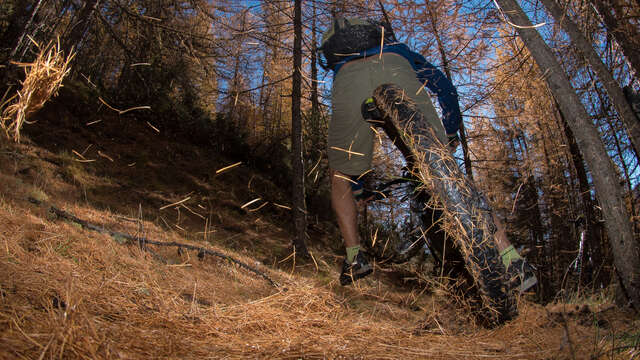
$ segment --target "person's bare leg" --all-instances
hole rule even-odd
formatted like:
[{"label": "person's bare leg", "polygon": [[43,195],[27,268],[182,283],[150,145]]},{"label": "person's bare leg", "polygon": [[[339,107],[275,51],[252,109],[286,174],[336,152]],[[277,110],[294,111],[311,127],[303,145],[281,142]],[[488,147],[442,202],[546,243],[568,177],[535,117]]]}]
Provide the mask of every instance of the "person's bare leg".
[{"label": "person's bare leg", "polygon": [[336,215],[338,223],[344,242],[346,248],[359,246],[360,242],[357,225],[357,206],[351,189],[351,185],[349,181],[344,178],[350,177],[332,169],[331,172],[331,196],[332,206]]},{"label": "person's bare leg", "polygon": [[521,257],[516,250],[512,245],[506,236],[506,232],[504,224],[500,220],[496,215],[492,213],[492,218],[494,223],[496,227],[496,232],[494,235],[494,240],[497,249],[501,257],[505,267],[509,267],[511,262],[517,259],[521,259]]},{"label": "person's bare leg", "polygon": [[346,256],[339,279],[341,285],[345,286],[372,273],[373,269],[364,256],[360,253],[360,238],[357,223],[358,210],[351,187],[351,183],[348,179],[349,177],[337,171],[331,170],[331,193],[332,205],[335,212],[341,233],[344,240]]},{"label": "person's bare leg", "polygon": [[492,212],[492,217],[497,230],[496,231],[494,240],[498,251],[501,253],[511,245],[511,244],[507,238],[505,228],[502,222]]},{"label": "person's bare leg", "polygon": [[[497,229],[494,241],[503,263],[507,269],[507,271],[516,271],[519,290],[522,292],[526,291],[534,286],[537,282],[537,278],[535,274],[535,269],[522,258],[511,244],[507,238],[504,224],[492,213],[493,220]],[[510,266],[512,263],[516,263],[515,267]]]}]

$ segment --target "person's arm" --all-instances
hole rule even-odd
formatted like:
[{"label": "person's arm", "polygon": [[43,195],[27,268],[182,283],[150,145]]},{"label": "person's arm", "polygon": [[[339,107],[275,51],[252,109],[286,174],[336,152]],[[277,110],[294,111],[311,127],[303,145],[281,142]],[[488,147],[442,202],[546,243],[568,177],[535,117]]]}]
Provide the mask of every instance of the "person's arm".
[{"label": "person's arm", "polygon": [[421,55],[416,53],[412,53],[413,57],[413,65],[419,81],[423,83],[429,90],[436,94],[443,114],[443,123],[446,133],[449,138],[456,137],[462,120],[457,91],[455,87],[449,79],[445,76],[443,72],[430,63]]}]

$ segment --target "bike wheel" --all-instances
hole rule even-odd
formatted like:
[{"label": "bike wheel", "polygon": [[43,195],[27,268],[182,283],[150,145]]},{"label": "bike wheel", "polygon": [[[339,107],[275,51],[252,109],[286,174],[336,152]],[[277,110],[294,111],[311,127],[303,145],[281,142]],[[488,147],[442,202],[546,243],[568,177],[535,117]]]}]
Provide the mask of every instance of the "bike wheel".
[{"label": "bike wheel", "polygon": [[448,150],[438,139],[434,131],[412,101],[403,95],[403,90],[394,85],[386,84],[377,88],[373,95],[376,105],[384,117],[383,129],[401,152],[418,183],[416,189],[418,210],[426,212],[422,219],[428,221],[428,216],[434,215],[426,210],[432,208],[442,209],[439,222],[442,228],[454,241],[441,243],[441,252],[455,254],[464,261],[464,269],[473,283],[475,289],[474,293],[480,304],[479,314],[481,319],[493,324],[500,324],[516,315],[514,296],[508,290],[504,275],[505,269],[494,243],[496,228],[493,222],[490,209],[485,199],[466,178]]}]

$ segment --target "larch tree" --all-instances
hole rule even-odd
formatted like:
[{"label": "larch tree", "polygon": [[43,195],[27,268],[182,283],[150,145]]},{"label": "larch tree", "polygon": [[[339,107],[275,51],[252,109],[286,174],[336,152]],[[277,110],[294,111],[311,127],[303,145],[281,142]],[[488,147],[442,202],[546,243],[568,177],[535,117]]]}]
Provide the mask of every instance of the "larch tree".
[{"label": "larch tree", "polygon": [[623,3],[619,0],[591,0],[590,3],[594,6],[606,27],[608,32],[616,41],[622,50],[627,60],[635,72],[636,78],[640,77],[640,34],[637,28],[630,23],[624,11]]},{"label": "larch tree", "polygon": [[[489,119],[477,119],[472,133],[475,138],[483,137],[483,145],[473,151],[478,157],[478,181],[492,200],[492,206],[505,220],[510,240],[514,245],[522,248],[528,254],[528,260],[537,266],[539,283],[537,291],[540,300],[549,300],[558,292],[561,280],[553,269],[554,263],[563,268],[574,259],[557,259],[558,250],[576,249],[578,242],[574,236],[568,236],[566,222],[558,220],[577,217],[572,211],[571,196],[565,196],[571,190],[565,175],[567,167],[562,138],[553,128],[554,118],[550,98],[535,66],[520,41],[505,36],[504,44],[497,52],[495,69],[489,84],[493,90],[489,98],[495,115]],[[476,129],[491,129],[480,134]]]},{"label": "larch tree", "polygon": [[264,41],[264,56],[262,78],[265,86],[260,89],[260,105],[263,109],[264,135],[268,142],[277,142],[289,136],[289,124],[291,104],[291,81],[287,80],[292,76],[291,70],[292,66],[291,49],[291,23],[286,11],[282,8],[283,4],[271,1],[264,1],[261,6],[266,35]]},{"label": "larch tree", "polygon": [[[438,52],[440,56],[441,65],[445,74],[449,80],[453,82],[453,80],[450,61],[444,38],[446,36],[451,21],[456,21],[457,17],[459,4],[454,4],[454,9],[447,10],[443,1],[427,1],[425,5],[426,11],[434,38],[435,38]],[[473,175],[472,164],[469,151],[464,120],[461,121],[459,127],[460,142],[463,152],[463,158],[466,174],[473,182]],[[449,16],[448,12],[452,12],[455,16]],[[444,27],[445,31],[441,31]]]},{"label": "larch tree", "polygon": [[515,0],[496,0],[501,9],[513,25],[541,69],[546,74],[545,78],[576,138],[580,149],[591,171],[596,192],[602,206],[605,223],[610,239],[614,257],[614,263],[626,294],[636,310],[640,310],[640,250],[637,242],[634,238],[629,214],[624,201],[623,193],[615,167],[608,155],[596,128],[556,58],[541,36],[533,26],[525,13]]},{"label": "larch tree", "polygon": [[564,13],[562,9],[556,2],[556,0],[540,0],[558,24],[560,24],[569,36],[573,45],[577,48],[591,66],[605,88],[625,126],[626,127],[631,141],[635,149],[640,149],[640,123],[637,119],[633,110],[624,95],[622,89],[591,44],[582,33],[574,22]]},{"label": "larch tree", "polygon": [[65,53],[69,53],[71,49],[78,46],[84,37],[90,26],[96,19],[94,17],[96,11],[99,11],[100,0],[86,0],[84,3],[77,17],[71,25],[69,33],[65,37],[63,42],[64,44]]},{"label": "larch tree", "polygon": [[305,202],[303,144],[302,133],[302,114],[301,109],[302,89],[302,78],[301,74],[302,60],[302,0],[295,0],[294,7],[294,36],[293,59],[292,98],[292,128],[291,132],[292,166],[292,209],[295,231],[293,242],[295,253],[305,257],[309,255],[305,242],[307,221],[306,220],[306,206]]}]

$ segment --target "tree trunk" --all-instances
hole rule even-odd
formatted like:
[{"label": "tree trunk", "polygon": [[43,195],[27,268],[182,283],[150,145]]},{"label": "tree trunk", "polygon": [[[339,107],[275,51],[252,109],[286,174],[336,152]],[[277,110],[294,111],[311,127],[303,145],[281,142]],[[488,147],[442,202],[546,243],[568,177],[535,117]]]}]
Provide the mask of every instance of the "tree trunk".
[{"label": "tree trunk", "polygon": [[621,88],[609,70],[595,51],[592,45],[580,31],[574,22],[564,15],[562,10],[555,0],[540,0],[554,18],[568,34],[572,43],[576,46],[586,59],[604,86],[627,130],[630,139],[635,149],[640,149],[640,122],[638,122],[634,112],[625,97]]},{"label": "tree trunk", "polygon": [[[556,100],[555,105],[560,122],[566,137],[572,162],[578,181],[578,189],[581,197],[582,209],[584,213],[585,231],[586,240],[591,251],[593,266],[595,268],[599,268],[603,260],[602,255],[600,239],[595,231],[598,222],[595,216],[594,209],[595,204],[592,198],[586,170],[584,164],[584,160],[578,146],[574,135],[565,117],[561,111]],[[599,280],[594,278],[593,281]]]},{"label": "tree trunk", "polygon": [[336,0],[331,3],[331,7],[330,11],[333,18],[346,15],[346,11],[345,0]]},{"label": "tree trunk", "polygon": [[64,42],[64,50],[65,54],[69,54],[70,50],[78,45],[82,39],[89,28],[91,23],[91,16],[98,6],[99,6],[100,0],[87,0],[84,4],[77,18],[77,22],[71,25],[71,29],[69,33]]},{"label": "tree trunk", "polygon": [[640,48],[637,42],[640,37],[640,34],[631,25],[618,20],[622,17],[622,14],[618,13],[614,15],[613,8],[614,4],[607,0],[590,0],[601,17],[609,33],[613,36],[620,47],[632,68],[634,69],[636,77],[640,76]]},{"label": "tree trunk", "polygon": [[516,29],[540,68],[550,89],[558,101],[561,110],[575,135],[579,147],[591,171],[596,190],[602,207],[607,230],[610,237],[614,258],[614,263],[621,277],[622,283],[635,309],[640,311],[640,252],[632,231],[629,214],[624,201],[622,188],[613,163],[609,157],[597,130],[559,63],[540,35],[535,29],[526,15],[515,0],[496,0],[512,23],[517,25]]},{"label": "tree trunk", "polygon": [[22,43],[27,35],[35,17],[39,10],[43,2],[43,0],[39,0],[36,5],[32,13],[30,18],[26,24],[25,25],[22,33],[18,40],[16,45],[12,51],[11,52],[8,59],[11,60],[16,54],[22,45]]},{"label": "tree trunk", "polygon": [[302,80],[301,76],[302,46],[301,0],[295,0],[294,9],[294,38],[293,61],[292,100],[292,165],[293,169],[292,204],[293,219],[295,227],[295,232],[293,242],[295,253],[306,257],[308,253],[305,243],[306,229],[306,209],[304,191],[304,171],[302,141],[301,90],[301,86]]},{"label": "tree trunk", "polygon": [[316,36],[317,29],[316,16],[317,12],[315,0],[312,3],[313,10],[312,25],[311,30],[312,34],[311,45],[311,56],[310,60],[311,74],[311,110],[310,123],[311,143],[314,149],[320,148],[319,145],[323,136],[321,121],[318,82],[318,70],[317,47],[317,34]]},{"label": "tree trunk", "polygon": [[[323,118],[320,108],[318,81],[317,33],[317,7],[316,0],[312,0],[311,44],[310,64],[311,70],[311,115],[309,116],[308,131],[310,139],[307,140],[310,145],[307,155],[315,158],[314,154],[318,154],[319,157],[323,157],[321,149],[325,148],[324,141],[326,137],[323,124]],[[307,187],[307,198],[310,202],[314,201],[323,181],[318,181],[324,172],[319,168],[317,168],[311,185]]]},{"label": "tree trunk", "polygon": [[544,226],[542,220],[538,190],[539,190],[535,183],[535,176],[529,176],[524,182],[521,195],[522,197],[522,203],[518,210],[519,216],[527,219],[526,223],[529,230],[530,238],[530,249],[535,258],[533,259],[529,258],[530,261],[538,266],[537,275],[539,281],[539,285],[536,293],[539,301],[546,301],[552,297],[555,292],[552,288],[551,278],[549,268],[549,261],[544,255],[545,240],[544,239]]},{"label": "tree trunk", "polygon": [[[443,68],[448,79],[452,82],[452,78],[449,63],[439,31],[436,25],[436,21],[437,17],[433,10],[430,2],[428,1],[426,6],[430,20],[432,29],[436,39],[438,48],[441,58]],[[466,131],[464,121],[461,121],[459,127],[460,141],[462,148],[465,167],[465,172],[471,181],[473,181],[472,165],[469,154],[468,144],[466,136]]]},{"label": "tree trunk", "polygon": [[316,34],[317,28],[316,17],[316,2],[317,1],[313,0],[312,7],[313,5],[312,30],[311,59],[311,96],[312,112],[312,116],[319,116],[320,111],[319,108],[318,83],[318,77],[317,54],[317,38]]}]

